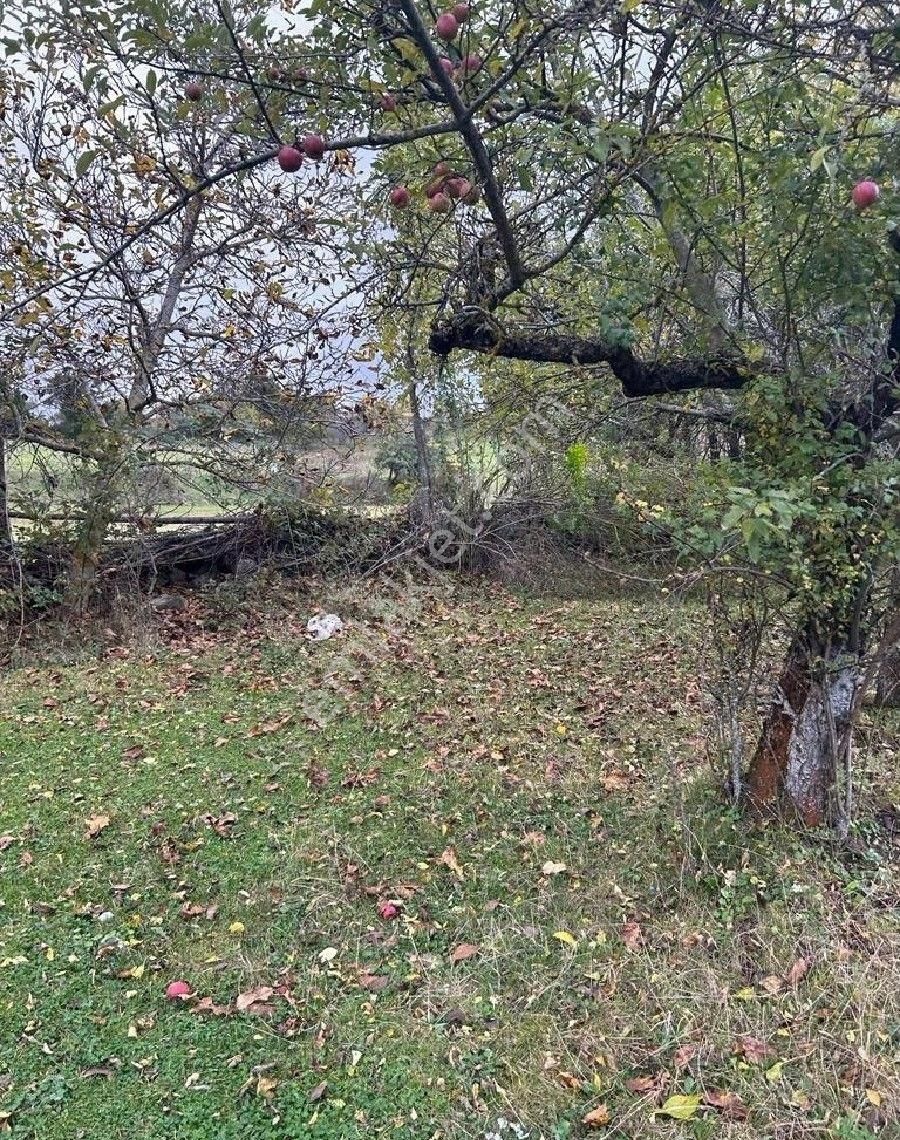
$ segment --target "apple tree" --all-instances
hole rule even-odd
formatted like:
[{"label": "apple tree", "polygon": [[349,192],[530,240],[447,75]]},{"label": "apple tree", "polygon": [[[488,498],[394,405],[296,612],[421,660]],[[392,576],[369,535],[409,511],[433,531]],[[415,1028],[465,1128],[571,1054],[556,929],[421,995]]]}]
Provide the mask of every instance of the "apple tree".
[{"label": "apple tree", "polygon": [[[218,0],[73,0],[61,13],[43,0],[29,0],[51,40],[95,24],[109,50],[139,77],[152,73],[171,100],[174,85],[196,83],[236,110],[234,137],[168,199],[140,214],[140,232],[181,224],[225,182],[244,185],[252,169],[297,168],[357,155],[357,175],[343,197],[340,218],[350,249],[364,249],[366,237],[393,258],[400,286],[429,324],[429,349],[443,359],[459,354],[573,368],[635,401],[717,394],[714,415],[739,420],[745,445],[741,467],[711,500],[692,537],[706,558],[736,557],[760,575],[774,575],[790,599],[794,633],[748,775],[746,799],[757,812],[786,806],[811,825],[826,820],[838,753],[849,749],[869,649],[880,622],[875,583],[897,553],[895,417],[900,379],[900,319],[895,218],[896,136],[892,10],[885,2],[782,5],[772,0],[668,5],[664,0],[558,0],[538,7],[521,0],[484,0],[436,9],[418,0],[259,3]],[[72,280],[91,280],[105,260],[96,254]]]}]

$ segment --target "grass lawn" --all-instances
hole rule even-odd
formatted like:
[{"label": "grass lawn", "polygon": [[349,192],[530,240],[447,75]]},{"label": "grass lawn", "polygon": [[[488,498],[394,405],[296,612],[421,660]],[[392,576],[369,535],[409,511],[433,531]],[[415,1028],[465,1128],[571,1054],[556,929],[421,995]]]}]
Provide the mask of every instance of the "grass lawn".
[{"label": "grass lawn", "polygon": [[[900,801],[897,722],[871,721],[862,733],[860,822],[852,854],[817,836],[801,839],[775,827],[751,830],[725,807],[708,756],[709,721],[700,678],[701,614],[620,597],[592,602],[526,599],[489,588],[420,587],[416,606],[393,614],[389,587],[327,587],[315,598],[349,620],[343,636],[314,645],[301,636],[311,605],[222,634],[196,604],[168,619],[151,651],[113,650],[98,664],[19,670],[4,677],[0,707],[0,1132],[46,1140],[462,1138],[667,1137],[791,1138],[900,1136],[900,841],[883,806]],[[164,989],[175,978],[189,982],[194,998],[168,1002]]]}]

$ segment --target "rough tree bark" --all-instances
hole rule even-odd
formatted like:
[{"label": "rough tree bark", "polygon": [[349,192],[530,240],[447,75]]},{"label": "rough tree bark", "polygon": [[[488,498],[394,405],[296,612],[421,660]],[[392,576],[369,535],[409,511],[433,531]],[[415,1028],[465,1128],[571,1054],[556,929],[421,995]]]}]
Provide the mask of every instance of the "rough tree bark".
[{"label": "rough tree bark", "polygon": [[852,714],[862,676],[859,654],[842,647],[817,651],[813,637],[803,634],[796,636],[787,654],[750,767],[747,785],[748,805],[755,814],[769,814],[780,811],[797,816],[806,826],[820,826],[833,818],[831,795],[835,783],[839,756],[846,743],[846,734],[852,730]]}]

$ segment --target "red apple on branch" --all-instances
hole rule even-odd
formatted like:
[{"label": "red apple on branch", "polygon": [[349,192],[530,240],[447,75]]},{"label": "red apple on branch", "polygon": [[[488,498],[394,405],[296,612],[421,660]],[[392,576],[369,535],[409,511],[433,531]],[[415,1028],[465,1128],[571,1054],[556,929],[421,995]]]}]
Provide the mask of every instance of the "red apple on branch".
[{"label": "red apple on branch", "polygon": [[278,163],[282,171],[287,172],[295,172],[300,169],[303,161],[303,155],[301,151],[295,147],[290,145],[283,145],[279,150],[277,156]]},{"label": "red apple on branch", "polygon": [[391,205],[398,209],[404,209],[408,207],[411,200],[411,196],[409,191],[405,186],[399,185],[390,190],[389,198]]},{"label": "red apple on branch", "polygon": [[435,30],[439,38],[449,41],[454,40],[459,31],[459,24],[452,12],[443,12],[437,19],[435,26]]},{"label": "red apple on branch", "polygon": [[319,135],[311,134],[304,137],[301,143],[302,150],[308,157],[318,162],[323,158],[325,151],[325,142]]},{"label": "red apple on branch", "polygon": [[859,210],[863,210],[873,205],[878,199],[880,195],[880,188],[876,182],[867,179],[859,182],[853,187],[852,194],[852,199],[854,204]]},{"label": "red apple on branch", "polygon": [[451,13],[459,24],[463,23],[468,20],[471,14],[471,10],[469,4],[460,2],[451,9]]},{"label": "red apple on branch", "polygon": [[443,191],[439,191],[427,198],[427,207],[430,212],[438,214],[448,213],[452,208],[452,204],[450,198]]},{"label": "red apple on branch", "polygon": [[204,94],[204,89],[201,83],[196,80],[191,80],[185,85],[184,92],[186,98],[192,102],[197,102],[201,100]]}]

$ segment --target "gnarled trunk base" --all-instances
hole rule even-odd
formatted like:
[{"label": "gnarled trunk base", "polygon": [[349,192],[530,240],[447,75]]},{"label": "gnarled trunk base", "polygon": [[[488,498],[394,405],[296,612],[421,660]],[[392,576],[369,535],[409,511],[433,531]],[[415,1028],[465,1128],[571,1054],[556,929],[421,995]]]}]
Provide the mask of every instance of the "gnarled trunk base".
[{"label": "gnarled trunk base", "polygon": [[751,763],[747,788],[749,806],[755,814],[769,814],[781,810],[798,817],[806,826],[820,826],[832,818],[832,792],[842,758],[849,758],[849,736],[856,693],[861,680],[861,672],[857,660],[846,653],[830,652],[824,657],[812,657],[798,640],[790,650]]}]

